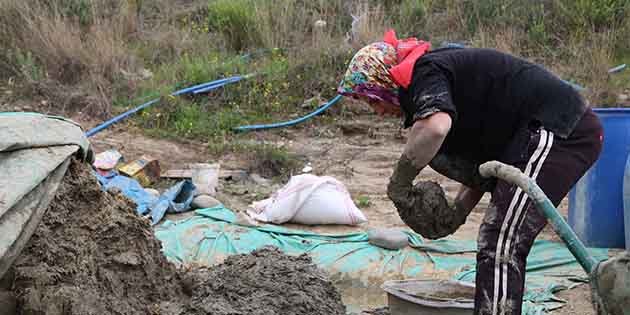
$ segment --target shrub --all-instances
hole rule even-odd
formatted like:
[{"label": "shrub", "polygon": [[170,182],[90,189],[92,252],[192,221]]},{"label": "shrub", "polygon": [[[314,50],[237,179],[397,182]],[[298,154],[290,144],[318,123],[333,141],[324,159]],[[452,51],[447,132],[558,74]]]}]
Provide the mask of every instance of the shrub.
[{"label": "shrub", "polygon": [[255,18],[253,1],[249,0],[212,0],[208,6],[208,19],[209,31],[221,34],[229,48],[237,51],[241,51],[247,48],[255,47],[261,44],[261,38],[256,25],[257,22]]}]

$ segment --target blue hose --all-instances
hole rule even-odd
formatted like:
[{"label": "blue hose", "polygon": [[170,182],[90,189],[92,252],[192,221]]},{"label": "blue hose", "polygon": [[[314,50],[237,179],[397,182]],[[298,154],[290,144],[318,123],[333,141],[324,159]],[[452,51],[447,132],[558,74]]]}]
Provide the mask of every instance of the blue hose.
[{"label": "blue hose", "polygon": [[[232,83],[251,77],[253,75],[251,74],[243,76],[235,76],[228,78],[213,81],[196,85],[173,92],[170,96],[176,96],[194,92],[196,94],[209,91],[223,86]],[[86,137],[90,137],[116,123],[139,111],[144,109],[160,101],[162,98],[156,98],[141,105],[125,112],[109,120],[86,132]]]},{"label": "blue hose", "polygon": [[323,105],[316,110],[300,118],[284,122],[273,123],[269,124],[264,124],[241,126],[232,129],[236,132],[241,132],[257,130],[264,129],[278,128],[290,126],[298,124],[307,120],[321,113],[329,108],[338,102],[342,97],[341,95],[337,95],[327,103]]},{"label": "blue hose", "polygon": [[611,74],[620,72],[626,69],[627,65],[626,64],[622,64],[620,65],[615,67],[608,70],[608,73]]}]

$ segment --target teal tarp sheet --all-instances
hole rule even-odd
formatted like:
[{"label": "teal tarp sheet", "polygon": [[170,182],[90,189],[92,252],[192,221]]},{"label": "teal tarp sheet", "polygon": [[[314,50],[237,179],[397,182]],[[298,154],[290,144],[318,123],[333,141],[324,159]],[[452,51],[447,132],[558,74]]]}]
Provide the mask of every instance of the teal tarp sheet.
[{"label": "teal tarp sheet", "polygon": [[[338,235],[325,235],[271,225],[248,227],[235,224],[236,216],[232,211],[223,207],[197,210],[195,216],[178,222],[166,221],[156,229],[156,236],[162,243],[164,253],[173,263],[201,265],[211,265],[222,262],[229,255],[247,253],[264,246],[275,246],[290,254],[308,253],[317,265],[329,272],[333,279],[359,281],[365,284],[393,279],[410,278],[424,278],[428,275],[442,275],[474,283],[476,241],[441,240],[426,242],[417,234],[409,233],[410,247],[399,250],[388,250],[368,244],[367,232]],[[524,315],[537,315],[562,306],[565,302],[558,299],[552,293],[568,288],[586,280],[586,276],[564,245],[548,241],[537,241],[528,258],[525,308]],[[593,249],[592,254],[599,260],[609,257],[606,249]]]}]

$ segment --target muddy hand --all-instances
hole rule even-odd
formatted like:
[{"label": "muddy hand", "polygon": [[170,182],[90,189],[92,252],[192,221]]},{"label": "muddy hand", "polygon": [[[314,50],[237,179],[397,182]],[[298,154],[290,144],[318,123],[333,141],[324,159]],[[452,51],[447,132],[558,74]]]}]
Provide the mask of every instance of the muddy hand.
[{"label": "muddy hand", "polygon": [[440,239],[453,233],[465,222],[468,212],[461,207],[449,205],[444,192],[439,184],[432,182],[423,181],[416,184],[413,189],[414,201],[412,215],[402,220],[415,231],[425,237],[431,239]]},{"label": "muddy hand", "polygon": [[420,171],[413,165],[411,160],[404,153],[399,160],[390,179],[387,189],[388,197],[392,200],[399,212],[404,211],[405,212],[411,210],[413,203],[413,198],[412,191],[413,181]]}]

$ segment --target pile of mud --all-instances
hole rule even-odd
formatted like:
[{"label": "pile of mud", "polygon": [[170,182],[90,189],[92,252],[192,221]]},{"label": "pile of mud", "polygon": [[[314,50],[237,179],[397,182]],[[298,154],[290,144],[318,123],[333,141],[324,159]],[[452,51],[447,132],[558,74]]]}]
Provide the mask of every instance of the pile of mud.
[{"label": "pile of mud", "polygon": [[315,266],[310,257],[303,255],[297,257],[285,255],[277,249],[268,247],[260,249],[249,254],[231,256],[222,264],[202,272],[202,280],[193,285],[193,296],[191,306],[195,314],[235,315],[246,314],[258,315],[277,314],[295,315],[300,314],[325,315],[343,315],[346,311],[340,295],[324,273]]},{"label": "pile of mud", "polygon": [[307,256],[288,256],[275,249],[265,248],[246,255],[239,255],[228,258],[225,263],[208,269],[194,270],[184,273],[168,262],[161,252],[161,246],[147,221],[136,214],[134,204],[122,196],[103,193],[87,165],[73,162],[48,210],[33,236],[12,268],[12,289],[18,300],[17,314],[165,314],[170,315],[233,314],[306,314],[325,315],[346,314],[339,294],[327,278]]},{"label": "pile of mud", "polygon": [[112,195],[101,191],[98,183],[86,165],[73,161],[54,199],[29,243],[13,266],[14,274],[13,289],[18,299],[18,314],[138,314],[161,313],[161,307],[171,301],[182,301],[186,299],[182,289],[181,281],[173,265],[162,255],[160,243],[154,236],[149,224],[135,213],[135,205],[120,195]]}]

